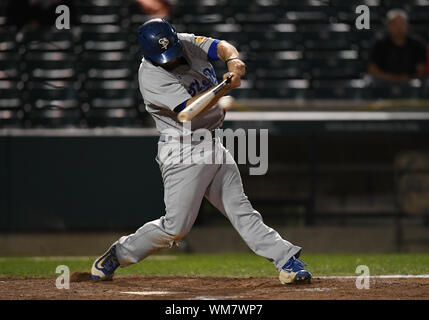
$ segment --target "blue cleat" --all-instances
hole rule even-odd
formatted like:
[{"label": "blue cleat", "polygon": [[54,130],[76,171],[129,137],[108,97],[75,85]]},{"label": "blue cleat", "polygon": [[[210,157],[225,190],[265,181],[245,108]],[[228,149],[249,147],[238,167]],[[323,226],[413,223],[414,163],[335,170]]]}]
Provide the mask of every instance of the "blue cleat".
[{"label": "blue cleat", "polygon": [[286,262],[286,263],[282,268],[279,275],[279,279],[282,284],[299,283],[311,283],[311,279],[312,277],[311,273],[303,268],[307,265],[304,262],[294,257],[293,257]]},{"label": "blue cleat", "polygon": [[112,280],[114,272],[120,265],[120,264],[116,255],[116,245],[114,244],[100,257],[96,259],[92,266],[91,271],[91,275],[92,279],[97,280]]}]

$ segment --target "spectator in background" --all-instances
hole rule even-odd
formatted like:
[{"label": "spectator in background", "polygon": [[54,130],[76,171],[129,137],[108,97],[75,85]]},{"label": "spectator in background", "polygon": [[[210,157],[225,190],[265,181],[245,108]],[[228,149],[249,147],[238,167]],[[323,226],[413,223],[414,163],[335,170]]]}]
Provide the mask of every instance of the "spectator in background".
[{"label": "spectator in background", "polygon": [[136,0],[136,1],[139,6],[141,11],[149,16],[159,18],[163,18],[168,19],[169,16],[171,12],[172,7],[172,3],[168,0]]},{"label": "spectator in background", "polygon": [[418,40],[408,33],[408,18],[405,11],[398,9],[392,9],[387,14],[387,28],[388,34],[383,38],[375,43],[371,55],[368,73],[375,78],[400,83],[405,83],[414,78],[419,78],[424,76],[426,71],[426,50],[424,45]]}]

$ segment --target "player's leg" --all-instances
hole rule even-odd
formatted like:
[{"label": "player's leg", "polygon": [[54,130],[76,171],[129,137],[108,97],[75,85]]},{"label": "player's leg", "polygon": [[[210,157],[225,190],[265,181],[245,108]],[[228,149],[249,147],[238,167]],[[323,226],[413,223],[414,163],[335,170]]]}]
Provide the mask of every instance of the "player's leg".
[{"label": "player's leg", "polygon": [[[293,264],[295,269],[299,263],[298,258],[301,248],[285,240],[273,229],[264,224],[263,220],[259,212],[254,209],[248,199],[244,192],[242,182],[238,168],[229,152],[222,146],[218,147],[222,149],[230,164],[223,164],[214,177],[206,192],[206,198],[227,217],[243,239],[252,250],[257,254],[266,258],[272,262],[280,273],[289,262]],[[290,282],[295,279],[281,279],[282,282]]]},{"label": "player's leg", "polygon": [[163,248],[170,247],[186,235],[192,227],[198,214],[199,210],[205,190],[215,174],[218,166],[214,165],[181,165],[179,166],[168,166],[162,169],[164,184],[164,200],[166,208],[166,214],[158,219],[147,223],[131,235],[125,236],[119,239],[116,250],[121,265],[125,265],[138,262],[153,253]]},{"label": "player's leg", "polygon": [[[92,270],[93,278],[105,278],[105,274],[113,274],[114,270],[119,266],[126,266],[130,264],[136,263],[148,256],[163,248],[171,247],[189,232],[198,214],[201,203],[206,189],[219,167],[219,165],[213,164],[160,164],[164,185],[164,200],[166,208],[165,215],[160,218],[145,224],[134,233],[120,238],[106,253],[94,262]],[[107,271],[102,268],[107,258]],[[108,262],[113,259],[112,263]]]}]

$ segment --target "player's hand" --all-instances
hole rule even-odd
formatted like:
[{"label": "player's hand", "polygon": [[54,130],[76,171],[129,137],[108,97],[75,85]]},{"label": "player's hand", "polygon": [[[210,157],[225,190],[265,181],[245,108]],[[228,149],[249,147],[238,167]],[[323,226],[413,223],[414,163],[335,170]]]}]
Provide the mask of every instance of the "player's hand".
[{"label": "player's hand", "polygon": [[223,75],[223,80],[224,80],[231,75],[232,75],[232,78],[230,83],[228,87],[231,89],[235,88],[240,87],[241,83],[241,78],[237,73],[233,72],[228,72]]}]

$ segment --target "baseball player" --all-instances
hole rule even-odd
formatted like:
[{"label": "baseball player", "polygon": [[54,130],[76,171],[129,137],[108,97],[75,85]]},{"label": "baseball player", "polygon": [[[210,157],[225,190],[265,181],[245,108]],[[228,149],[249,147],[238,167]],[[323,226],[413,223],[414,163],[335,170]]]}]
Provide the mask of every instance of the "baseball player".
[{"label": "baseball player", "polygon": [[[261,216],[252,206],[244,193],[239,170],[231,154],[224,147],[220,139],[214,135],[210,142],[213,146],[216,156],[220,155],[227,159],[226,163],[205,164],[188,161],[177,162],[161,160],[160,155],[177,143],[177,139],[167,139],[163,133],[176,130],[178,139],[184,134],[183,125],[177,119],[178,113],[204,94],[209,89],[217,85],[216,74],[210,61],[221,59],[227,64],[228,72],[223,75],[224,79],[230,78],[229,84],[217,93],[207,106],[192,121],[192,131],[202,128],[212,131],[221,127],[226,112],[218,106],[217,101],[230,90],[240,86],[240,80],[246,73],[245,63],[240,58],[237,49],[227,42],[186,33],[178,33],[166,20],[157,18],[147,21],[138,29],[138,38],[143,52],[143,56],[138,75],[140,88],[147,110],[152,116],[161,135],[158,144],[158,154],[156,158],[160,168],[164,185],[165,215],[156,220],[146,223],[134,233],[120,238],[100,257],[96,259],[92,266],[91,273],[93,279],[100,280],[112,279],[115,269],[136,263],[163,248],[170,247],[179,242],[190,230],[197,216],[203,197],[207,198],[230,222],[251,249],[257,254],[270,260],[278,270],[281,283],[307,283],[311,281],[311,273],[305,269],[305,264],[298,258],[302,249],[283,239],[276,231],[264,224]],[[191,150],[206,142],[192,141],[190,146]],[[189,157],[190,153],[182,152],[181,157]]]}]

